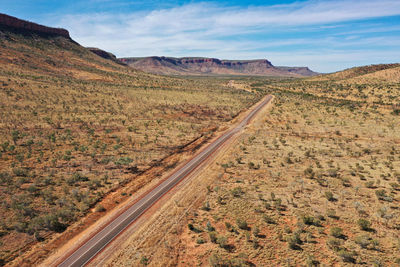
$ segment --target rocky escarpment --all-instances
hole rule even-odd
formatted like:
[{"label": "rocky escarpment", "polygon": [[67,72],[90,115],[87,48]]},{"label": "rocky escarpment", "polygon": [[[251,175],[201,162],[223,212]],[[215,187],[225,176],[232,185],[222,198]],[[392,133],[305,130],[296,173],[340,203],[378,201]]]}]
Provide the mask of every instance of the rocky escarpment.
[{"label": "rocky escarpment", "polygon": [[127,65],[116,58],[118,57],[111,53],[98,48],[92,47],[87,47],[87,49],[91,51],[93,53],[105,59],[111,60],[117,63],[123,65]]},{"label": "rocky escarpment", "polygon": [[312,76],[318,74],[305,67],[274,67],[271,62],[265,59],[255,60],[222,60],[214,58],[188,57],[179,58],[167,57],[162,57],[152,56],[154,57],[134,58],[121,58],[120,61],[125,63],[132,67],[143,71],[157,74],[172,75],[246,75],[269,76],[282,76],[293,77]]},{"label": "rocky escarpment", "polygon": [[70,38],[69,32],[67,30],[60,28],[54,28],[45,26],[31,22],[19,19],[15,17],[0,13],[0,26],[4,26],[14,28],[20,30],[32,31],[35,32],[50,35],[57,35],[62,36],[68,38]]}]

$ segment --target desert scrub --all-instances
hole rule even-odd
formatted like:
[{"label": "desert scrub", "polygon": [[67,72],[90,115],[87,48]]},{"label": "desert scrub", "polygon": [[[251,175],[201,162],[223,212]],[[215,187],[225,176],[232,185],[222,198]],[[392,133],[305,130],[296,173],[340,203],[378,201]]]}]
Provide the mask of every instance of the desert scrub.
[{"label": "desert scrub", "polygon": [[358,220],[357,223],[361,230],[368,231],[372,230],[371,229],[371,222],[365,219],[362,218]]},{"label": "desert scrub", "polygon": [[[10,126],[0,128],[0,172],[9,174],[0,176],[0,182],[4,189],[0,195],[5,204],[0,206],[0,210],[9,225],[16,225],[15,229],[23,229],[23,233],[10,229],[5,236],[0,237],[0,242],[17,233],[19,242],[15,242],[8,248],[0,246],[0,262],[5,257],[8,261],[19,255],[20,248],[29,248],[28,240],[32,238],[31,234],[25,231],[27,223],[50,213],[56,213],[66,207],[76,207],[69,221],[59,221],[66,226],[90,213],[91,208],[95,208],[98,201],[109,193],[134,180],[136,176],[146,169],[163,164],[163,159],[171,154],[181,152],[186,145],[199,138],[207,140],[218,127],[225,125],[240,112],[251,106],[264,95],[261,91],[251,92],[224,87],[219,79],[200,78],[196,79],[176,78],[146,74],[98,57],[76,43],[64,38],[23,35],[8,29],[7,34],[11,39],[0,39],[0,61],[8,62],[8,56],[17,59],[14,63],[0,65],[0,117],[3,123]],[[17,209],[8,209],[15,196],[28,194],[32,200],[29,205],[34,212],[21,212]],[[51,238],[54,227],[41,227],[40,240]],[[98,183],[99,177],[110,176],[106,182]],[[142,187],[152,179],[141,181]]]},{"label": "desert scrub", "polygon": [[[166,255],[177,254],[176,261],[192,266],[206,264],[212,253],[217,253],[220,259],[230,259],[240,254],[251,255],[244,258],[248,265],[267,266],[308,265],[308,254],[327,265],[347,265],[341,260],[373,263],[373,259],[378,257],[390,266],[395,266],[393,253],[397,253],[396,227],[399,210],[390,208],[398,204],[398,194],[389,183],[398,182],[395,172],[399,173],[400,161],[397,148],[393,149],[393,141],[400,138],[400,118],[391,114],[387,106],[377,103],[366,104],[368,93],[363,91],[370,87],[354,87],[330,81],[301,80],[279,81],[259,78],[255,83],[264,85],[276,97],[268,113],[245,131],[223,156],[221,161],[227,165],[213,165],[219,173],[208,172],[214,181],[210,188],[219,188],[217,192],[211,189],[206,197],[213,209],[204,213],[201,202],[197,214],[188,216],[203,226],[209,220],[218,232],[216,237],[225,236],[229,241],[228,249],[221,249],[217,243],[198,246],[194,234],[188,236],[189,228],[177,237],[171,234],[171,239],[186,240]],[[373,223],[374,230],[362,231],[357,222],[359,217]],[[394,201],[390,202],[376,198],[375,190],[383,189]],[[239,228],[236,218],[244,219],[250,228],[246,230]],[[379,245],[374,250],[372,240],[378,240],[373,231],[379,234]],[[365,188],[366,181],[374,181],[373,188]],[[358,90],[362,89],[363,97],[352,94]],[[245,194],[233,192],[239,186]],[[256,166],[260,163],[260,168],[251,168],[250,161]],[[357,238],[367,233],[369,237]],[[331,193],[327,198],[325,192]],[[317,226],[319,221],[323,227]]]},{"label": "desert scrub", "polygon": [[297,250],[301,248],[298,246],[302,244],[302,241],[300,237],[300,234],[296,232],[296,233],[293,234],[288,236],[286,240],[287,240],[289,248],[295,250]]},{"label": "desert scrub", "polygon": [[247,230],[249,228],[247,223],[246,220],[238,218],[236,221],[237,226],[241,229],[243,230]]},{"label": "desert scrub", "polygon": [[336,200],[332,192],[330,191],[326,191],[325,194],[326,199],[330,201],[334,201]]},{"label": "desert scrub", "polygon": [[359,245],[361,248],[366,249],[371,249],[375,250],[378,249],[379,245],[379,242],[368,235],[364,235],[366,234],[362,235],[356,236],[355,241],[355,243]]},{"label": "desert scrub", "polygon": [[334,237],[338,238],[342,238],[344,237],[343,230],[342,228],[338,227],[332,227],[330,230],[330,235],[332,235]]},{"label": "desert scrub", "polygon": [[244,192],[242,188],[240,187],[236,187],[231,191],[232,195],[232,196],[237,197],[239,197],[244,194]]}]

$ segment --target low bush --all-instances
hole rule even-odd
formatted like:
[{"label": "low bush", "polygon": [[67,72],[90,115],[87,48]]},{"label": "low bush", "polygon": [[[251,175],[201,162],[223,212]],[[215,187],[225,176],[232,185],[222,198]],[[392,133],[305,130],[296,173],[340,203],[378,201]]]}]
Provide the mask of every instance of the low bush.
[{"label": "low bush", "polygon": [[345,262],[351,263],[355,263],[355,253],[344,249],[342,249],[337,252],[339,253],[337,253],[340,258]]},{"label": "low bush", "polygon": [[247,230],[249,228],[247,222],[245,220],[241,219],[237,219],[236,222],[238,227],[243,230]]},{"label": "low bush", "polygon": [[332,227],[330,230],[330,235],[332,235],[334,237],[338,238],[342,238],[343,236],[343,232],[342,228],[338,227]]},{"label": "low bush", "polygon": [[372,228],[370,228],[371,226],[371,222],[367,221],[369,220],[363,219],[359,219],[357,222],[357,223],[361,230],[368,231]]},{"label": "low bush", "polygon": [[327,200],[331,201],[335,201],[335,199],[333,193],[330,191],[326,191],[325,194],[325,198],[326,196]]},{"label": "low bush", "polygon": [[300,234],[296,232],[296,233],[293,234],[287,237],[287,240],[289,247],[290,248],[295,250],[300,249],[299,245],[303,243],[302,242],[300,238]]}]

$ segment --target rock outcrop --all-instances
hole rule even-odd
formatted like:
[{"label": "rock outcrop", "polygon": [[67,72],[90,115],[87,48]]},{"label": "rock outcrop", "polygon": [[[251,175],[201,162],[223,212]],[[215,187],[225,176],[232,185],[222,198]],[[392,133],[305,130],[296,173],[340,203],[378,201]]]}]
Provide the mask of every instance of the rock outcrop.
[{"label": "rock outcrop", "polygon": [[116,58],[118,57],[111,53],[98,48],[92,47],[87,47],[87,49],[91,51],[93,53],[105,59],[111,60],[117,63],[123,65],[127,65]]},{"label": "rock outcrop", "polygon": [[121,58],[120,61],[127,64],[132,67],[143,71],[157,74],[172,75],[246,75],[269,76],[283,76],[292,77],[313,76],[318,74],[305,67],[274,67],[271,62],[265,59],[255,60],[222,60],[214,58],[186,57],[181,58],[163,57],[152,56],[154,57],[136,58]]},{"label": "rock outcrop", "polygon": [[44,34],[51,35],[57,35],[62,36],[66,38],[70,38],[69,32],[67,30],[60,28],[54,28],[45,26],[31,22],[19,19],[15,17],[0,13],[0,25],[10,27],[21,30],[31,31]]}]

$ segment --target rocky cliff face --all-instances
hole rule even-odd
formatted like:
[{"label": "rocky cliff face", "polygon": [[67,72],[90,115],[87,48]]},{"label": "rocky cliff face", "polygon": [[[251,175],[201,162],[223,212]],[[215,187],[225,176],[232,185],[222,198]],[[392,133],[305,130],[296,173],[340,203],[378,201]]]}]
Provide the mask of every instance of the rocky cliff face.
[{"label": "rocky cliff face", "polygon": [[38,24],[23,20],[4,14],[0,13],[0,25],[2,26],[11,27],[17,29],[31,31],[52,35],[56,35],[63,36],[63,37],[70,38],[69,32],[67,30],[59,28],[54,28],[48,27]]},{"label": "rocky cliff face", "polygon": [[101,57],[106,58],[104,59],[117,60],[116,56],[115,55],[111,53],[98,48],[91,47],[87,47],[87,49]]},{"label": "rocky cliff face", "polygon": [[143,71],[157,74],[172,75],[247,75],[270,76],[284,76],[291,77],[312,76],[318,74],[305,67],[276,67],[272,65],[270,61],[264,59],[260,60],[222,60],[214,58],[192,58],[186,57],[182,58],[162,57],[146,57],[144,58],[121,58],[120,60],[132,67]]},{"label": "rocky cliff face", "polygon": [[123,65],[127,65],[116,58],[118,57],[111,53],[98,48],[91,47],[87,47],[87,49],[91,51],[93,53],[105,59],[111,60],[117,63]]}]

